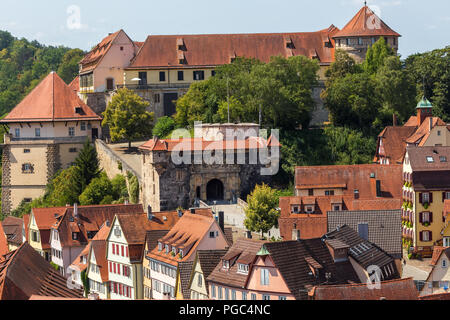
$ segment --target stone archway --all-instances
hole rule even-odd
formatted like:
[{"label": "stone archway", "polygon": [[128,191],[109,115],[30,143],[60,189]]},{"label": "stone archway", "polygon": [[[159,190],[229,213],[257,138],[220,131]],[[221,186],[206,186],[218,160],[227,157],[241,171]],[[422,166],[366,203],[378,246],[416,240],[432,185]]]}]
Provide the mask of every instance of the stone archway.
[{"label": "stone archway", "polygon": [[209,181],[206,188],[207,196],[207,201],[213,201],[215,200],[220,201],[224,200],[224,187],[223,182],[217,179],[212,179],[214,180]]}]

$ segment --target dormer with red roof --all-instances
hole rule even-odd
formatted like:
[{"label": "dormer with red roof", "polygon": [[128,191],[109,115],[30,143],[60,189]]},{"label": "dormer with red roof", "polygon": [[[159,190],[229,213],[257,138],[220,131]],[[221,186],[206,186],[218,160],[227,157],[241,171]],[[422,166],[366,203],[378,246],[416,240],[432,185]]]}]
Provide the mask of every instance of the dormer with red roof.
[{"label": "dormer with red roof", "polygon": [[372,9],[366,5],[358,11],[358,12],[343,29],[333,35],[336,45],[336,49],[341,49],[348,52],[357,62],[362,62],[365,58],[368,48],[377,41],[380,37],[384,37],[387,44],[390,45],[396,53],[398,49],[398,38],[402,36],[396,32],[387,25]]}]

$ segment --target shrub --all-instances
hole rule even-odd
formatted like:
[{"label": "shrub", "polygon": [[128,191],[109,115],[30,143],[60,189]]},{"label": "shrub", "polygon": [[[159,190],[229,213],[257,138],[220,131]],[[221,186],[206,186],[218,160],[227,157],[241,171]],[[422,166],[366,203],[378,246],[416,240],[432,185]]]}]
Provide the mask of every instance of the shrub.
[{"label": "shrub", "polygon": [[164,138],[168,136],[175,128],[175,122],[173,118],[167,116],[163,116],[158,119],[154,127],[152,132],[154,136],[156,136],[160,138]]}]

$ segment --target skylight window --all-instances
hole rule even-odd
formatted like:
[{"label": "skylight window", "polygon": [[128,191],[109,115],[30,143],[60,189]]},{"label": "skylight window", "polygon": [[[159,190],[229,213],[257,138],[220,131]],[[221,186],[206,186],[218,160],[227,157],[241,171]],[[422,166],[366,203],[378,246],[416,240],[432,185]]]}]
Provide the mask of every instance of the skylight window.
[{"label": "skylight window", "polygon": [[433,163],[434,161],[433,157],[431,156],[427,156],[426,159],[428,163]]},{"label": "skylight window", "polygon": [[440,156],[440,162],[447,162],[447,157],[445,156]]}]

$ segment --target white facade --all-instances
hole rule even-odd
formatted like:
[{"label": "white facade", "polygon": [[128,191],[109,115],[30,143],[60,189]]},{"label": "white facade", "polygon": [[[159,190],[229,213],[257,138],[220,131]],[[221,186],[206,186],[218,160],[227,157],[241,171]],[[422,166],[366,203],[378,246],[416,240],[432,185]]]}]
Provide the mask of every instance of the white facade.
[{"label": "white facade", "polygon": [[108,299],[108,283],[104,283],[102,279],[93,248],[91,245],[90,251],[88,257],[89,260],[86,272],[89,283],[90,293],[97,293],[100,299],[104,300]]}]

